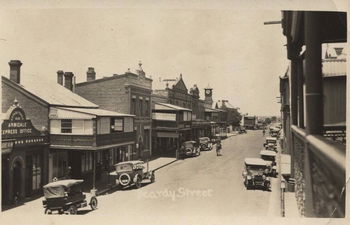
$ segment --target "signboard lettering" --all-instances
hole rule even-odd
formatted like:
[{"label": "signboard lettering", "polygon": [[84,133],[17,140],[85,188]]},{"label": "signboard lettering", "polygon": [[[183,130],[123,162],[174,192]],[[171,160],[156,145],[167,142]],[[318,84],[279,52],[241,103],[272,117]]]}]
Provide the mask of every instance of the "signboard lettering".
[{"label": "signboard lettering", "polygon": [[[26,119],[24,112],[21,108],[17,107],[11,113],[8,120],[4,120],[2,124],[2,148],[11,148],[14,146],[42,144],[47,142],[47,136],[38,130],[32,125],[31,121]],[[12,140],[11,143],[7,141]]]}]

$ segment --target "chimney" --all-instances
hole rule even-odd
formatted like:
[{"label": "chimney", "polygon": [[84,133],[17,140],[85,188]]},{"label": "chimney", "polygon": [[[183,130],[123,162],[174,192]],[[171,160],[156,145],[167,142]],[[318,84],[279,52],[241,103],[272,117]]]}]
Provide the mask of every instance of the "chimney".
[{"label": "chimney", "polygon": [[71,72],[65,72],[64,75],[65,79],[64,86],[68,89],[72,91],[73,91],[73,78],[74,74]]},{"label": "chimney", "polygon": [[87,76],[87,81],[92,81],[96,79],[96,72],[95,72],[93,67],[88,67]]},{"label": "chimney", "polygon": [[63,82],[64,72],[62,70],[58,70],[60,71],[57,71],[57,83],[63,86]]},{"label": "chimney", "polygon": [[10,80],[17,83],[20,83],[20,68],[22,64],[20,60],[12,60],[9,62],[10,70]]}]

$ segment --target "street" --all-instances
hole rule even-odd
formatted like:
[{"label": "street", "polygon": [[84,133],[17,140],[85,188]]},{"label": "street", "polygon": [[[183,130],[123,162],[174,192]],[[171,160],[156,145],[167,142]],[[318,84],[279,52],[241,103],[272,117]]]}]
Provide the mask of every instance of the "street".
[{"label": "street", "polygon": [[[201,156],[178,161],[162,169],[156,173],[156,182],[148,185],[146,183],[141,189],[137,190],[133,189],[116,192],[112,194],[99,197],[100,204],[99,209],[90,214],[98,214],[111,213],[123,215],[125,213],[130,213],[130,208],[133,208],[135,213],[142,211],[147,214],[156,214],[162,210],[162,215],[170,215],[175,212],[184,216],[196,215],[233,217],[240,216],[280,216],[279,186],[276,178],[272,178],[272,192],[260,190],[247,190],[243,184],[242,179],[242,172],[244,157],[259,157],[259,152],[262,148],[262,144],[264,139],[260,130],[258,131],[250,131],[246,134],[231,137],[223,141],[223,147],[222,152],[223,156],[217,157],[214,149],[211,151],[201,152]],[[116,201],[122,203],[115,206]]]},{"label": "street", "polygon": [[[247,190],[243,184],[242,173],[244,157],[258,157],[264,140],[261,130],[255,131],[248,130],[248,133],[230,137],[222,141],[223,147],[222,152],[223,156],[216,157],[215,148],[211,151],[201,152],[200,157],[189,158],[181,160],[163,168],[156,172],[156,182],[152,184],[145,181],[140,189],[129,188],[124,190],[115,191],[109,194],[98,196],[99,205],[97,211],[90,211],[89,208],[79,209],[79,214],[96,215],[113,215],[122,217],[124,215],[137,216],[140,211],[145,215],[158,215],[161,211],[163,216],[171,216],[175,212],[180,215],[188,217],[195,216],[231,217],[244,216],[253,217],[268,216],[280,217],[280,202],[279,198],[280,192],[277,178],[271,178],[272,184],[271,192],[260,190]],[[32,215],[38,215],[43,214],[41,199],[37,199],[24,205],[4,212],[6,214],[19,213],[29,213]]]}]

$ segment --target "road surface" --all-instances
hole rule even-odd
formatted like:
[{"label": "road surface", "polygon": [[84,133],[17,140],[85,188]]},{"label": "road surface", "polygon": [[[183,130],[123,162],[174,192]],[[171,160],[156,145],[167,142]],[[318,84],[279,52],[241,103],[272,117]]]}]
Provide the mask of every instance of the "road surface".
[{"label": "road surface", "polygon": [[[200,156],[178,161],[163,168],[156,172],[156,182],[152,184],[145,182],[142,188],[138,189],[131,188],[124,190],[120,190],[98,197],[99,205],[97,210],[80,209],[79,214],[94,216],[111,216],[117,220],[123,218],[132,222],[134,219],[161,218],[215,218],[215,222],[220,223],[220,219],[230,220],[239,217],[280,217],[280,192],[277,178],[272,178],[272,191],[254,190],[246,190],[242,177],[243,162],[245,157],[258,157],[264,141],[262,131],[250,131],[246,134],[234,136],[222,141],[222,156],[216,157],[215,150],[202,152]],[[4,212],[9,215],[16,215],[26,213],[33,215],[44,215],[40,198],[32,202]]]}]

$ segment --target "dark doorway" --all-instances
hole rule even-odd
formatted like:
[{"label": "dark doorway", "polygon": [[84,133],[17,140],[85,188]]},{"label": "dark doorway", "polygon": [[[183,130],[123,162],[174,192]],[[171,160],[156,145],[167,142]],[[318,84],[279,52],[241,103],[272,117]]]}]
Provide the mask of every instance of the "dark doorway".
[{"label": "dark doorway", "polygon": [[8,197],[9,189],[8,185],[9,183],[9,164],[8,157],[4,155],[2,155],[2,189],[2,205],[9,204],[9,195]]},{"label": "dark doorway", "polygon": [[22,165],[20,161],[16,161],[14,164],[13,171],[13,194],[14,200],[19,200],[21,197],[22,182]]}]

